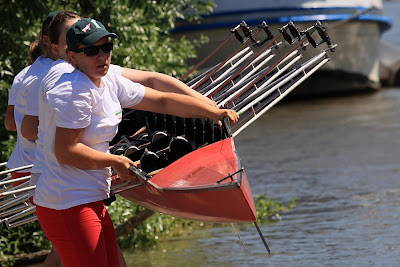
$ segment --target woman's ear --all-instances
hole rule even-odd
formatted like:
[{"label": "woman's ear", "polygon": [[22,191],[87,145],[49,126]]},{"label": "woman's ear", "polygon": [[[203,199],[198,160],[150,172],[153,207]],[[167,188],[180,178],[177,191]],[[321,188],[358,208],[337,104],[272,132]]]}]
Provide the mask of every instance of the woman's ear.
[{"label": "woman's ear", "polygon": [[46,47],[50,48],[51,44],[50,37],[47,35],[43,35],[42,37],[43,43],[44,43]]},{"label": "woman's ear", "polygon": [[60,57],[59,50],[56,44],[52,43],[51,46],[51,50],[53,54],[58,56],[59,57]]},{"label": "woman's ear", "polygon": [[52,55],[48,55],[52,53],[51,43],[50,39],[48,35],[43,35],[42,38],[43,43],[45,46],[46,51],[45,51],[47,55],[47,56],[51,56]]},{"label": "woman's ear", "polygon": [[69,51],[67,52],[68,60],[72,65],[76,67],[78,62],[76,57],[76,53],[72,51]]}]

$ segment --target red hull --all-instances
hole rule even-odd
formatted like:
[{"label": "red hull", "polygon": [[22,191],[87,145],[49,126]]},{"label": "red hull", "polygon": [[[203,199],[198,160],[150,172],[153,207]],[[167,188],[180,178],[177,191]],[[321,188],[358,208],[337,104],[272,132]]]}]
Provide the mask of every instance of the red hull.
[{"label": "red hull", "polygon": [[256,212],[252,192],[245,173],[242,167],[234,146],[233,138],[228,138],[192,152],[169,165],[146,182],[144,186],[135,187],[118,194],[135,203],[152,210],[179,217],[193,220],[213,222],[251,222],[256,221]]}]

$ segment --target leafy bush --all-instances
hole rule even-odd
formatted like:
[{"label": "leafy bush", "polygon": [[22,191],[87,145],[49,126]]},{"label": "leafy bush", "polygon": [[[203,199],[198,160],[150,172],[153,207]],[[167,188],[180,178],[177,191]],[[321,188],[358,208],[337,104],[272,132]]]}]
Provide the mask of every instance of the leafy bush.
[{"label": "leafy bush", "polygon": [[[197,40],[192,42],[183,38],[179,40],[172,38],[169,33],[175,26],[176,19],[198,20],[201,14],[208,14],[213,8],[213,1],[181,0],[164,0],[160,1],[142,0],[129,1],[117,0],[110,0],[91,1],[87,0],[41,1],[26,1],[2,0],[0,11],[0,32],[2,37],[0,41],[0,97],[0,120],[4,122],[4,116],[8,101],[8,93],[14,77],[26,64],[29,58],[29,45],[38,38],[42,22],[50,11],[63,10],[76,11],[83,16],[95,18],[103,23],[109,30],[117,33],[120,38],[115,41],[115,48],[113,52],[113,63],[126,67],[160,72],[178,77],[182,75],[191,67],[186,65],[187,60],[196,56],[196,48],[199,44],[204,43],[206,39]],[[0,132],[0,159],[2,163],[7,160],[14,145],[15,135],[6,131],[2,126]]]},{"label": "leafy bush", "polygon": [[2,263],[7,262],[12,263],[13,259],[12,255],[16,255],[22,253],[29,253],[51,248],[51,243],[46,237],[38,221],[30,223],[23,226],[14,228],[10,230],[6,228],[5,224],[0,224],[0,259]]},{"label": "leafy bush", "polygon": [[297,206],[297,202],[295,198],[291,198],[293,199],[286,205],[283,205],[273,199],[267,199],[265,195],[258,195],[255,200],[255,204],[257,212],[257,217],[258,221],[265,222],[270,222],[274,220],[280,220],[281,218],[280,213],[288,211],[292,209]]}]

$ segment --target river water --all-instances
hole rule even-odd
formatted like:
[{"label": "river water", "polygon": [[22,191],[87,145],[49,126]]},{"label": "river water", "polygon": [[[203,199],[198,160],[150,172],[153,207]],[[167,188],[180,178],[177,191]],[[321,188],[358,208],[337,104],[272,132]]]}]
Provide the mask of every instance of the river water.
[{"label": "river water", "polygon": [[400,141],[397,137],[400,133],[400,89],[392,88],[373,93],[343,97],[280,103],[238,136],[235,141],[246,169],[254,194],[264,194],[285,204],[295,197],[298,201],[298,206],[289,212],[281,214],[282,219],[271,224],[260,225],[272,251],[272,256],[268,255],[254,227],[250,224],[240,225],[240,232],[248,251],[244,251],[230,227],[207,230],[192,237],[175,240],[162,244],[151,250],[126,252],[127,261],[134,266],[202,266],[399,266],[400,258]]},{"label": "river water", "polygon": [[[289,202],[295,196],[299,205],[289,212],[281,214],[282,219],[270,224],[261,225],[261,229],[268,241],[273,255],[268,255],[254,227],[250,224],[240,225],[240,232],[247,249],[246,253],[230,227],[217,227],[195,233],[192,237],[173,240],[159,245],[152,249],[124,251],[129,266],[400,266],[400,138],[400,88],[386,88],[374,93],[352,95],[343,97],[312,99],[280,103],[269,111],[261,118],[234,139],[246,169],[254,194],[264,194],[283,203]],[[394,18],[394,27],[382,38],[394,44],[400,44],[396,17],[400,8],[400,3],[386,3],[385,14]]]}]

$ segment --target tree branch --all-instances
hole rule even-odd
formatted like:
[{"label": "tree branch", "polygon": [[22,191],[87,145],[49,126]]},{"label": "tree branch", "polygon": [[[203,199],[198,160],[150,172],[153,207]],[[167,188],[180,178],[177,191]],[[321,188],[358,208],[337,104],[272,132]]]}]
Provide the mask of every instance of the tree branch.
[{"label": "tree branch", "polygon": [[125,222],[117,226],[115,229],[116,234],[117,238],[121,237],[128,234],[137,227],[144,221],[152,215],[154,214],[154,211],[147,209],[146,209],[131,217]]}]

